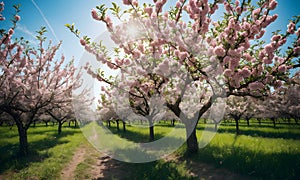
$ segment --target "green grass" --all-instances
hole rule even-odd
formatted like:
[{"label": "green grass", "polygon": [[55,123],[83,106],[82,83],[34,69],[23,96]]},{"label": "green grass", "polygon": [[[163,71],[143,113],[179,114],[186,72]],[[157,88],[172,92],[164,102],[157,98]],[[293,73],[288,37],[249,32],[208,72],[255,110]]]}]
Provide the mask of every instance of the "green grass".
[{"label": "green grass", "polygon": [[[120,162],[120,168],[127,172],[125,179],[193,179],[187,173],[190,169],[189,162],[204,163],[212,164],[218,168],[222,168],[257,179],[300,179],[300,126],[296,125],[278,124],[275,129],[271,123],[264,122],[259,126],[257,122],[251,120],[249,128],[245,122],[241,121],[240,126],[240,135],[235,135],[234,122],[222,123],[218,130],[218,132],[209,144],[200,150],[198,154],[188,157],[184,157],[185,146],[183,146],[176,151],[175,155],[181,156],[180,163],[172,161],[166,162],[163,160],[140,164],[124,163]],[[29,157],[20,157],[17,155],[18,149],[18,134],[15,126],[11,131],[8,127],[0,127],[0,174],[4,175],[5,179],[59,179],[61,170],[71,159],[77,147],[81,144],[89,145],[79,129],[64,127],[61,135],[57,135],[57,126],[48,126],[38,125],[37,127],[28,129],[28,138],[31,151]],[[126,132],[116,130],[115,124],[109,129],[118,136],[124,138],[130,142],[147,142],[149,138],[148,132],[148,128],[139,128],[135,126],[127,126]],[[95,158],[99,155],[93,149],[87,148],[89,156],[77,166],[75,174],[75,179],[91,178],[88,172],[95,162]],[[165,123],[160,123],[155,126],[155,139],[159,139],[169,133],[174,128]],[[197,128],[197,134],[199,140],[205,125],[200,123]],[[213,128],[213,124],[208,126]],[[110,173],[109,177],[114,177]]]},{"label": "green grass", "polygon": [[61,135],[57,135],[57,126],[52,126],[44,127],[40,125],[34,128],[29,128],[28,133],[28,137],[30,152],[29,157],[22,157],[18,156],[18,134],[15,126],[11,131],[8,127],[0,127],[0,157],[1,161],[0,170],[0,174],[4,174],[7,179],[58,179],[60,175],[60,172],[64,166],[72,157],[75,149],[82,143],[86,143],[85,139],[82,135],[80,129],[68,128],[64,127]]},{"label": "green grass", "polygon": [[[226,168],[234,172],[246,175],[258,179],[300,179],[300,126],[298,125],[279,124],[274,128],[272,123],[264,122],[260,125],[256,122],[250,122],[250,127],[246,126],[246,122],[240,121],[240,135],[235,135],[235,123],[222,123],[213,139],[207,146],[201,149],[198,154],[191,157],[184,157],[191,161],[211,163],[218,167]],[[129,133],[117,131],[113,125],[110,129],[116,134],[129,140],[136,142],[142,142],[147,141],[148,138],[147,133],[148,129],[143,129],[142,131],[135,127],[129,127],[128,129]],[[168,165],[160,161],[159,161],[149,166],[154,167],[147,171],[150,178],[151,179],[162,174],[162,172],[154,170],[159,165],[173,166],[168,163]],[[158,124],[155,128],[156,138],[164,136],[172,127],[162,124]],[[205,125],[200,123],[197,128],[198,141],[201,137],[202,131],[206,125]],[[183,157],[187,146],[182,146],[176,153]],[[207,125],[213,130],[214,125]],[[148,162],[143,166],[148,166]],[[181,177],[178,173],[176,177]]]}]

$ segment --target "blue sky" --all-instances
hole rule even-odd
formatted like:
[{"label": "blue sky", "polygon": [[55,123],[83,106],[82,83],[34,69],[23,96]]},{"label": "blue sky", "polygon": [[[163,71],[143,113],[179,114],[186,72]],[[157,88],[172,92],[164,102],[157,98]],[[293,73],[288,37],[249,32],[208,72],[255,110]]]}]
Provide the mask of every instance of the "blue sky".
[{"label": "blue sky", "polygon": [[[108,5],[112,2],[108,0],[44,0],[4,0],[5,6],[4,16],[8,19],[10,19],[13,12],[12,4],[21,4],[21,10],[20,15],[22,19],[19,23],[16,33],[25,37],[34,43],[35,30],[39,30],[40,26],[46,26],[48,31],[47,35],[49,39],[52,39],[56,44],[59,40],[63,41],[61,52],[69,59],[74,56],[76,62],[80,58],[84,51],[78,40],[64,25],[67,23],[75,23],[76,27],[84,34],[86,34],[93,38],[95,38],[105,31],[105,27],[103,24],[92,19],[90,13],[91,9],[98,5],[105,3]],[[280,15],[276,22],[270,25],[269,29],[272,30],[279,29],[286,30],[286,26],[289,19],[294,15],[300,15],[300,0],[278,0],[278,8],[272,12]],[[0,25],[6,27],[9,25],[9,21],[4,22]],[[177,1],[169,0],[168,6]],[[122,0],[117,0],[116,2],[120,4]]]}]

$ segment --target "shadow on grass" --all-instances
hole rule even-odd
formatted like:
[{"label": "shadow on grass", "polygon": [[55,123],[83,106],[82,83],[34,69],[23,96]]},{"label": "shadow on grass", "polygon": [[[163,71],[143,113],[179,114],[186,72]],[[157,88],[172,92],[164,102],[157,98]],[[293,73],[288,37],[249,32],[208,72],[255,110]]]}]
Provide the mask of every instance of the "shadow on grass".
[{"label": "shadow on grass", "polygon": [[[15,144],[9,143],[5,145],[1,145],[0,148],[0,174],[4,172],[9,169],[11,169],[17,172],[26,167],[31,163],[34,162],[41,162],[50,156],[46,153],[41,154],[39,151],[42,151],[56,146],[62,144],[67,143],[70,141],[62,140],[60,139],[62,138],[71,135],[73,135],[79,132],[73,131],[64,131],[59,135],[58,136],[57,131],[53,130],[54,132],[50,134],[47,134],[47,138],[45,138],[41,140],[34,141],[29,141],[29,152],[28,156],[24,157],[19,155],[19,141]],[[30,140],[30,136],[31,132],[27,134],[29,139]],[[39,132],[44,133],[44,131]]]},{"label": "shadow on grass", "polygon": [[[293,127],[285,125],[286,126],[271,127],[273,126],[252,126],[248,127],[247,125],[239,125],[239,135],[245,135],[254,137],[275,138],[279,138],[290,139],[299,140],[300,138],[300,128],[298,127]],[[217,131],[217,133],[228,133],[235,134],[236,132],[235,124],[231,123],[222,123],[219,127]],[[201,131],[205,129],[206,124],[198,124],[197,129],[197,130]],[[205,130],[214,131],[214,124],[208,124],[207,129]]]},{"label": "shadow on grass", "polygon": [[141,163],[126,163],[115,160],[111,160],[105,164],[108,167],[102,170],[102,171],[104,178],[102,179],[128,179],[132,180],[147,179],[178,179],[176,180],[183,179],[181,180],[194,179],[190,176],[187,176],[186,172],[187,172],[185,163],[178,164],[174,162],[166,162],[162,160],[154,161],[155,162]]},{"label": "shadow on grass", "polygon": [[[186,156],[182,155],[182,158],[190,161],[210,163],[214,164],[218,168],[225,168],[239,174],[243,174],[251,177],[255,179],[300,179],[300,155],[295,152],[265,153],[240,147],[229,146],[221,147],[209,145],[204,148],[199,150],[199,154]],[[179,150],[181,154],[186,150],[185,145]]]},{"label": "shadow on grass", "polygon": [[[135,131],[131,131],[129,130],[123,131],[121,128],[119,131],[114,127],[107,127],[112,133],[118,135],[120,137],[136,143],[145,143],[149,142],[150,136],[149,137],[149,132],[145,133],[146,134]],[[154,141],[162,138],[166,136],[164,135],[166,134],[162,133],[155,132],[155,126],[154,129]]]},{"label": "shadow on grass", "polygon": [[[300,138],[300,130],[296,132],[294,131],[283,131],[279,129],[274,128],[274,131],[268,131],[252,128],[240,128],[239,133],[241,135],[245,135],[255,137],[273,138],[277,138],[292,139],[299,140]],[[224,128],[220,127],[217,132],[220,133],[230,133],[235,134],[236,132],[236,131],[235,127],[228,127]]]}]

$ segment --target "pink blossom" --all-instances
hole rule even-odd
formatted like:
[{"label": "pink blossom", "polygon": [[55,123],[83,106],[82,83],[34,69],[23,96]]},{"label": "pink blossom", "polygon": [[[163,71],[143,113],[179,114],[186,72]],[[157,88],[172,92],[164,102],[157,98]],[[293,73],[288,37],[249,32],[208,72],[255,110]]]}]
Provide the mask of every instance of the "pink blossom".
[{"label": "pink blossom", "polygon": [[223,60],[225,64],[229,63],[231,59],[231,57],[227,56],[223,59]]},{"label": "pink blossom", "polygon": [[250,24],[250,23],[246,22],[248,21],[245,21],[242,26],[243,29],[245,30],[249,30],[251,25]]},{"label": "pink blossom", "polygon": [[258,35],[257,34],[256,39],[258,39],[262,38],[265,32],[265,29],[262,29]]},{"label": "pink blossom", "polygon": [[278,80],[276,80],[274,84],[274,86],[276,89],[281,87],[282,85],[282,81]]},{"label": "pink blossom", "polygon": [[183,61],[187,56],[188,58],[188,53],[186,52],[181,52],[180,54],[179,52],[179,57],[180,61]]},{"label": "pink blossom", "polygon": [[287,39],[285,38],[281,39],[278,43],[280,47],[281,46],[286,43]]},{"label": "pink blossom", "polygon": [[231,76],[232,72],[230,69],[226,69],[224,72],[224,76],[229,77]]},{"label": "pink blossom", "polygon": [[21,19],[19,15],[15,15],[15,17],[16,21],[20,21],[20,19]]},{"label": "pink blossom", "polygon": [[269,57],[264,57],[263,60],[264,63],[267,64],[272,64],[272,59],[268,58]]},{"label": "pink blossom", "polygon": [[260,82],[252,82],[254,83],[250,83],[249,86],[250,91],[254,91],[263,89],[264,88],[264,84]]},{"label": "pink blossom", "polygon": [[268,83],[266,84],[272,83],[272,82],[274,79],[274,77],[268,74],[268,76],[267,74],[264,80],[264,83]]},{"label": "pink blossom", "polygon": [[274,10],[276,8],[277,4],[278,4],[276,0],[272,0],[269,4],[269,8],[270,10]]},{"label": "pink blossom", "polygon": [[236,0],[235,3],[236,8],[238,6],[239,6],[240,3],[239,0]]},{"label": "pink blossom", "polygon": [[162,12],[162,8],[163,4],[161,1],[157,1],[155,5],[156,9],[156,12]]},{"label": "pink blossom", "polygon": [[277,41],[281,39],[281,35],[275,35],[270,39],[273,41]]},{"label": "pink blossom", "polygon": [[287,27],[288,27],[288,28],[287,32],[291,34],[294,34],[295,30],[295,23],[291,21]]},{"label": "pink blossom", "polygon": [[144,10],[150,17],[153,11],[152,7],[146,7]]},{"label": "pink blossom", "polygon": [[130,1],[132,0],[123,0],[123,4],[126,5],[130,5]]},{"label": "pink blossom", "polygon": [[86,45],[86,41],[84,39],[80,39],[80,43],[83,47],[84,46]]},{"label": "pink blossom", "polygon": [[179,57],[180,52],[177,48],[174,52],[175,56]]},{"label": "pink blossom", "polygon": [[274,46],[273,48],[272,44],[267,44],[264,48],[265,52],[268,54],[270,54],[274,52]]},{"label": "pink blossom", "polygon": [[244,53],[243,56],[246,60],[250,62],[252,60],[252,56],[248,53]]},{"label": "pink blossom", "polygon": [[250,76],[251,74],[250,70],[246,67],[245,67],[238,73],[244,78],[246,78]]},{"label": "pink blossom", "polygon": [[257,15],[260,13],[261,9],[259,8],[256,9],[252,11],[252,16],[254,19],[255,21],[257,19]]},{"label": "pink blossom", "polygon": [[230,4],[228,2],[224,2],[225,10],[229,13],[231,13],[231,8],[232,8]]},{"label": "pink blossom", "polygon": [[137,7],[138,5],[138,1],[136,0],[132,0],[132,5]]},{"label": "pink blossom", "polygon": [[278,18],[278,14],[274,14],[269,20],[271,21],[269,22],[273,22]]},{"label": "pink blossom", "polygon": [[225,51],[223,47],[220,45],[214,48],[214,53],[218,56],[224,57],[223,56],[225,55]]},{"label": "pink blossom", "polygon": [[229,63],[229,67],[232,71],[236,70],[234,69],[239,66],[239,59],[237,58],[232,58],[230,62]]},{"label": "pink blossom", "polygon": [[294,48],[293,51],[295,54],[299,54],[300,52],[300,46],[298,46]]},{"label": "pink blossom", "polygon": [[298,36],[300,36],[300,27],[299,27],[295,34]]},{"label": "pink blossom", "polygon": [[93,19],[97,20],[101,20],[101,19],[98,14],[96,9],[92,9],[91,13],[93,18]]},{"label": "pink blossom", "polygon": [[108,28],[111,29],[112,29],[113,24],[112,23],[111,18],[109,16],[105,16],[103,20],[106,22]]},{"label": "pink blossom", "polygon": [[282,65],[278,67],[278,71],[283,73],[284,72],[285,72],[287,68],[286,67],[285,65]]},{"label": "pink blossom", "polygon": [[8,34],[11,35],[15,32],[14,31],[11,27],[11,29],[9,29]]},{"label": "pink blossom", "polygon": [[131,62],[129,62],[131,61],[127,58],[124,59],[124,64],[126,65],[130,65]]},{"label": "pink blossom", "polygon": [[239,7],[236,7],[236,10],[237,14],[241,15],[240,14],[242,13],[242,9],[239,5]]}]

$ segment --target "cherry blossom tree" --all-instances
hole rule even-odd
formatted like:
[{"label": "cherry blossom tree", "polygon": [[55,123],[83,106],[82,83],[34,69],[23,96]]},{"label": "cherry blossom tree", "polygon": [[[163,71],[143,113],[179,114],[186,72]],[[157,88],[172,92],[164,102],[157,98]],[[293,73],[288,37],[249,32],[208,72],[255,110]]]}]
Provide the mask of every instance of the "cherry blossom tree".
[{"label": "cherry blossom tree", "polygon": [[[111,69],[121,72],[117,79],[109,79],[105,77],[103,71],[94,71],[93,67],[86,66],[87,72],[100,81],[106,83],[120,91],[127,93],[131,104],[134,104],[134,109],[141,109],[140,103],[147,109],[152,96],[160,96],[166,105],[186,126],[188,152],[194,153],[199,150],[196,134],[196,125],[202,115],[215,105],[216,99],[232,96],[250,96],[256,98],[269,95],[272,88],[277,89],[290,79],[290,69],[299,67],[300,39],[299,16],[289,21],[286,32],[275,31],[269,42],[264,42],[262,38],[266,32],[266,28],[277,19],[278,15],[271,12],[277,7],[277,0],[260,0],[256,4],[251,1],[241,0],[231,1],[217,0],[210,2],[206,0],[201,1],[191,0],[177,0],[173,7],[166,8],[167,0],[154,0],[153,3],[140,5],[137,0],[123,0],[125,10],[121,10],[117,3],[112,2],[112,7],[108,9],[102,4],[91,11],[93,19],[104,22],[115,44],[114,55],[110,54],[104,43],[92,43],[87,36],[80,36],[80,32],[72,25],[66,25],[80,40],[81,45],[90,53],[95,55],[97,60]],[[280,48],[287,43],[289,37],[292,42],[286,52]],[[217,11],[224,14],[217,21],[212,18]],[[122,25],[116,25],[115,21],[120,21]]]},{"label": "cherry blossom tree", "polygon": [[[64,103],[64,99],[62,97],[66,91],[72,88],[74,83],[69,81],[73,76],[75,69],[72,64],[66,64],[64,56],[61,56],[60,59],[56,60],[55,55],[61,44],[53,45],[49,42],[48,46],[45,45],[46,39],[44,35],[47,29],[43,28],[37,32],[37,38],[40,44],[36,48],[31,46],[28,41],[21,38],[17,40],[13,40],[14,31],[20,18],[16,13],[13,18],[13,26],[7,31],[3,31],[0,38],[0,87],[1,91],[0,96],[0,110],[7,113],[14,119],[18,129],[20,145],[20,153],[24,155],[28,154],[27,130],[33,122],[38,114],[42,114],[45,109],[50,108],[54,104]],[[19,11],[19,6],[15,6],[17,14]]]},{"label": "cherry blossom tree", "polygon": [[[52,103],[50,109],[48,106],[45,110],[45,113],[49,114],[58,124],[58,134],[61,134],[62,130],[62,126],[65,122],[70,121],[75,119],[75,115],[73,111],[71,94],[69,92],[66,96],[64,101],[60,101],[59,103]],[[63,95],[60,97],[63,98]]]},{"label": "cherry blossom tree", "polygon": [[276,125],[276,120],[281,118],[282,119],[288,119],[288,120],[290,124],[290,119],[294,119],[294,120],[297,125],[299,118],[299,84],[291,84],[277,91],[273,92],[272,96],[269,97],[265,102],[261,103],[263,107],[261,108],[261,112],[263,117],[271,119],[275,128]]},{"label": "cherry blossom tree", "polygon": [[236,128],[236,134],[239,134],[239,122],[242,117],[246,111],[247,110],[246,108],[247,102],[245,97],[239,97],[231,96],[227,101],[227,111],[228,115],[232,117],[234,119]]}]

